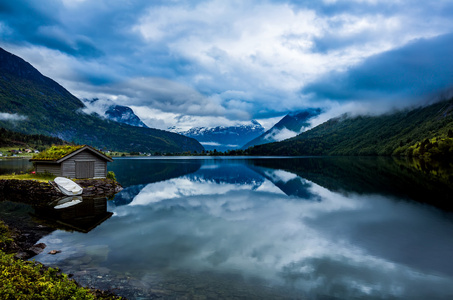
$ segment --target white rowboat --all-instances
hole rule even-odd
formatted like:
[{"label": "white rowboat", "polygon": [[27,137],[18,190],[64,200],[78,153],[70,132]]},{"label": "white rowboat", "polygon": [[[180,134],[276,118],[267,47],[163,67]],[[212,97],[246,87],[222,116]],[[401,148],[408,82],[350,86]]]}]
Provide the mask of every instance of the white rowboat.
[{"label": "white rowboat", "polygon": [[81,187],[73,181],[67,178],[61,177],[57,177],[53,180],[64,195],[71,196],[78,195],[82,194],[83,190],[83,188]]}]

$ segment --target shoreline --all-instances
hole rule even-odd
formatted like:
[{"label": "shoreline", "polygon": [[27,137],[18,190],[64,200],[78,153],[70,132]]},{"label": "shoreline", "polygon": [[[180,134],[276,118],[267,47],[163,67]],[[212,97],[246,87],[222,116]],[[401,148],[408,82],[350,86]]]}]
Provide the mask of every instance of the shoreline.
[{"label": "shoreline", "polygon": [[[26,262],[29,259],[44,251],[49,251],[44,243],[35,244],[42,238],[55,230],[55,229],[35,223],[33,226],[31,220],[28,222],[23,222],[23,220],[16,220],[10,219],[5,220],[4,216],[0,216],[0,223],[3,222],[8,228],[8,233],[11,237],[13,241],[9,243],[2,249],[0,247],[0,252],[7,254],[14,254],[14,259]],[[96,299],[123,299],[127,300],[126,298],[118,296],[111,290],[103,290],[89,287],[85,287],[78,283],[76,280],[72,279],[73,274],[66,274],[67,278],[71,281],[75,283],[77,287],[88,289],[95,298]],[[48,271],[49,267],[39,262],[33,262],[43,267],[41,268]],[[63,272],[56,268],[57,274],[65,276]]]},{"label": "shoreline", "polygon": [[[47,245],[43,243],[37,243],[40,239],[58,229],[50,223],[37,221],[33,212],[37,207],[49,207],[49,203],[53,202],[65,196],[54,189],[50,183],[33,180],[7,179],[1,179],[0,184],[0,221],[4,223],[8,228],[6,235],[10,236],[12,242],[0,244],[2,254],[13,254],[15,259],[25,262],[42,252],[50,252],[54,249],[47,249]],[[106,199],[111,198],[122,189],[121,185],[115,181],[110,179],[87,179],[75,181],[85,189],[81,196],[88,199],[96,197]],[[113,291],[108,289],[104,290],[87,287],[96,299],[126,299],[116,295]],[[43,267],[43,271],[49,268],[40,262],[35,262]],[[76,281],[71,279],[79,288],[83,286]],[[66,277],[71,278],[73,274],[67,274]],[[58,271],[59,275],[64,273]]]}]

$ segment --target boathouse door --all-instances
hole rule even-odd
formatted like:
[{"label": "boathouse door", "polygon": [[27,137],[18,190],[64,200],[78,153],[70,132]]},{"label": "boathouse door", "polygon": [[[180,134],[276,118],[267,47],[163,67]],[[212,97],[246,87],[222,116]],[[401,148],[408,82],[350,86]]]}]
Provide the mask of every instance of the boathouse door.
[{"label": "boathouse door", "polygon": [[75,161],[75,172],[76,178],[93,178],[94,176],[94,161]]}]

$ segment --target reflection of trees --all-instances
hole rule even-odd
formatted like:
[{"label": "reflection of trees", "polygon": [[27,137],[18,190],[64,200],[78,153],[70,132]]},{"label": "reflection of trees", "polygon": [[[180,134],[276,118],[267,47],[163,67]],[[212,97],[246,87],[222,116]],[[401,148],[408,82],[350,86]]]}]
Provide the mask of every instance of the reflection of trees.
[{"label": "reflection of trees", "polygon": [[453,162],[445,160],[438,160],[430,158],[419,158],[413,157],[405,160],[395,159],[398,164],[407,165],[414,169],[419,171],[429,176],[434,179],[439,180],[449,185],[453,185]]},{"label": "reflection of trees", "polygon": [[[437,166],[433,164],[428,165],[425,161],[419,163],[418,168],[414,161],[402,160],[386,157],[319,157],[313,158],[271,159],[258,159],[253,161],[254,165],[264,167],[285,170],[296,174],[330,190],[338,192],[352,192],[362,194],[381,194],[413,200],[430,204],[448,210],[453,210],[452,198],[453,200],[453,187],[451,179],[451,165],[441,164]],[[446,176],[433,176],[433,169]]]}]

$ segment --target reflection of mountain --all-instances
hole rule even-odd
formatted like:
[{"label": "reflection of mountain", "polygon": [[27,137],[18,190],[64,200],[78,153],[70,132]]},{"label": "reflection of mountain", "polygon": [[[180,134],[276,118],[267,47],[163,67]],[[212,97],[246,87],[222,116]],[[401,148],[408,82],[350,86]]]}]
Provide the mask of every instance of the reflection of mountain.
[{"label": "reflection of mountain", "polygon": [[133,200],[140,192],[146,185],[147,184],[142,184],[138,185],[135,185],[124,188],[122,191],[115,195],[115,198],[111,202],[117,206],[123,205],[126,205],[132,202]]},{"label": "reflection of mountain", "polygon": [[126,205],[132,202],[132,201],[147,184],[171,179],[195,172],[201,167],[201,160],[167,160],[161,159],[157,160],[153,159],[119,159],[109,166],[109,171],[115,172],[118,181],[123,185],[124,189],[116,195],[112,203],[118,206],[121,205]]},{"label": "reflection of mountain", "polygon": [[197,181],[201,179],[207,181],[214,182],[218,184],[224,183],[235,184],[243,184],[252,185],[258,187],[264,182],[264,178],[259,174],[252,170],[242,163],[235,163],[231,164],[226,162],[218,164],[217,161],[213,163],[208,163],[203,165],[197,172],[193,173],[188,176],[191,180]]},{"label": "reflection of mountain", "polygon": [[254,165],[269,168],[282,169],[296,174],[328,189],[337,192],[352,192],[362,194],[381,194],[408,199],[430,204],[444,209],[453,210],[453,206],[451,202],[453,191],[452,185],[435,179],[425,174],[416,171],[406,162],[384,157],[324,157],[322,158],[315,158],[254,160]]},{"label": "reflection of mountain", "polygon": [[311,184],[304,179],[292,173],[277,169],[278,170],[273,169],[261,168],[253,166],[248,166],[256,172],[260,174],[271,182],[288,196],[294,196],[302,199],[311,200],[321,200],[318,196],[313,194],[310,190]]},{"label": "reflection of mountain", "polygon": [[[237,189],[242,190],[246,189],[276,193],[282,192],[286,195],[308,200],[319,199],[309,189],[311,184],[295,174],[277,169],[257,167],[243,161],[227,160],[201,160],[185,159],[181,160],[167,159],[125,159],[116,161],[109,169],[115,172],[119,181],[125,188],[117,194],[112,202],[117,206],[130,204],[140,193],[142,198],[150,196],[153,200],[175,197],[179,195],[202,195],[213,188],[223,192]],[[149,185],[162,181],[166,182],[161,185]]]}]

